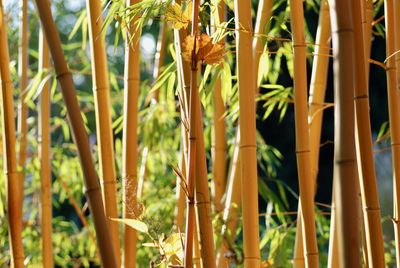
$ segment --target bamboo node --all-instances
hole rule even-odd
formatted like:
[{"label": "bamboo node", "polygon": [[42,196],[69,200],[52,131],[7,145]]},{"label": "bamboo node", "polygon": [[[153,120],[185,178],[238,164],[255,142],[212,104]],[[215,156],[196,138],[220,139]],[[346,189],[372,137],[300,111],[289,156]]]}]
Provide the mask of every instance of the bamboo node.
[{"label": "bamboo node", "polygon": [[57,73],[56,78],[57,80],[63,77],[64,76],[70,76],[72,75],[70,71],[68,69],[67,71],[59,73]]},{"label": "bamboo node", "polygon": [[84,192],[86,194],[84,195],[89,195],[91,193],[95,191],[98,191],[99,190],[99,186],[95,186],[95,187],[86,188]]}]

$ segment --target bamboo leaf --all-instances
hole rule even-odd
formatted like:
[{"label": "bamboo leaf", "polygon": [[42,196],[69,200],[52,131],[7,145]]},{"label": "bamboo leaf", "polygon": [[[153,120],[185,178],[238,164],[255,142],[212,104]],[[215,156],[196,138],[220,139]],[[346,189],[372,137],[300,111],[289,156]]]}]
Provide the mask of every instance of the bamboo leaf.
[{"label": "bamboo leaf", "polygon": [[132,219],[126,219],[110,218],[111,220],[123,223],[127,225],[140,232],[144,233],[148,233],[148,226],[143,222],[138,220]]}]

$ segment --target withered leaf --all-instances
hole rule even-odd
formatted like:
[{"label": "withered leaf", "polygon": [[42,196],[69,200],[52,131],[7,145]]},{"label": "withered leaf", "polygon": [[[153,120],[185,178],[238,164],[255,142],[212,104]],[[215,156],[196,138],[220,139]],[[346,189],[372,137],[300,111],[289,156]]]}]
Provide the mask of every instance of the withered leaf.
[{"label": "withered leaf", "polygon": [[[196,60],[204,62],[207,64],[217,64],[221,63],[225,54],[225,49],[223,41],[217,43],[213,43],[212,39],[208,34],[203,33],[196,38]],[[185,61],[192,62],[192,54],[194,46],[194,38],[191,36],[187,36],[183,44],[182,52],[182,56]]]}]

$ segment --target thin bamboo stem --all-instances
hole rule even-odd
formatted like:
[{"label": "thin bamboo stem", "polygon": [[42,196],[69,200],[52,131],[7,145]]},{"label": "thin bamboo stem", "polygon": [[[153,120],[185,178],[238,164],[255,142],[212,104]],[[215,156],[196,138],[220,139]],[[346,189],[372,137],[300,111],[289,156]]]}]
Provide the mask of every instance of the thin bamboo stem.
[{"label": "thin bamboo stem", "polygon": [[81,163],[82,169],[84,175],[85,191],[93,218],[101,257],[102,265],[106,267],[116,267],[116,260],[112,245],[110,242],[111,238],[106,220],[98,177],[96,173],[92,157],[88,138],[82,118],[74,84],[73,83],[72,76],[67,66],[62,49],[59,35],[52,17],[50,5],[47,0],[36,0],[37,9],[53,60],[58,80],[60,84],[64,101],[66,105],[69,122],[72,129],[73,138],[76,145]]},{"label": "thin bamboo stem", "polygon": [[28,108],[25,99],[26,94],[26,90],[28,83],[28,34],[28,0],[21,0],[21,16],[19,37],[20,37],[19,49],[18,70],[18,74],[20,81],[20,88],[21,92],[19,105],[18,110],[18,123],[19,143],[18,166],[19,171],[23,182],[24,180],[24,169],[27,152],[27,134],[28,128],[27,124]]},{"label": "thin bamboo stem", "polygon": [[[222,96],[222,84],[223,82],[220,76],[215,82],[213,98],[213,117],[212,140],[212,146],[211,150],[212,156],[212,192],[214,207],[215,211],[218,213],[222,211],[223,207],[221,200],[226,188],[226,137],[225,114],[225,105]],[[214,18],[211,24],[220,25],[225,19],[225,3],[222,1],[215,1],[216,8],[215,13],[211,18]],[[213,27],[213,31],[215,31],[217,27]]]},{"label": "thin bamboo stem", "polygon": [[11,267],[19,268],[24,266],[24,255],[22,241],[22,217],[23,187],[22,179],[17,170],[17,157],[15,148],[16,144],[15,135],[14,110],[13,93],[13,88],[10,76],[9,63],[9,53],[8,49],[6,25],[4,20],[4,16],[2,0],[0,0],[0,70],[1,98],[2,132],[4,156],[4,174],[6,179],[7,195],[8,228],[9,232]]},{"label": "thin bamboo stem", "polygon": [[378,192],[375,171],[374,158],[369,111],[369,106],[368,83],[366,73],[366,63],[362,19],[361,9],[362,9],[360,1],[352,1],[352,13],[354,29],[354,47],[359,48],[354,51],[356,64],[355,73],[354,102],[356,118],[356,144],[360,186],[365,232],[365,238],[368,255],[368,264],[372,267],[385,267],[383,241],[381,219]]},{"label": "thin bamboo stem", "polygon": [[[50,151],[51,144],[50,125],[50,82],[46,82],[41,91],[39,102],[39,125],[38,134],[40,167],[41,189],[41,211],[40,215],[41,223],[43,268],[50,268],[54,266],[52,240],[52,196],[51,189],[52,179],[51,174]],[[50,68],[50,57],[47,42],[41,29],[40,31],[39,36],[39,72],[44,72]]]},{"label": "thin bamboo stem", "polygon": [[102,186],[102,192],[105,212],[115,254],[117,266],[120,266],[120,252],[119,229],[119,223],[110,219],[113,218],[118,218],[117,197],[116,177],[113,138],[113,133],[111,124],[110,99],[110,93],[107,61],[106,50],[102,28],[103,25],[101,4],[100,1],[96,1],[86,0],[89,29],[89,36],[91,48],[92,78],[94,97],[97,134],[97,138],[99,161],[99,175]]},{"label": "thin bamboo stem", "polygon": [[[398,119],[400,99],[399,93],[396,89],[396,78],[395,57],[390,57],[386,63],[387,86],[388,96],[389,119],[392,154],[393,178],[394,188],[393,186],[394,197],[393,199],[394,215],[393,219],[396,245],[396,257],[397,265],[400,265],[400,200],[399,196],[400,190],[400,146],[399,148],[400,140],[400,123]],[[395,52],[394,3],[396,1],[390,0],[384,0],[385,12],[386,40],[386,56],[388,57]]]},{"label": "thin bamboo stem", "polygon": [[[123,132],[122,173],[124,180],[124,218],[136,218],[138,209],[137,200],[137,161],[138,156],[137,133],[138,111],[138,101],[140,82],[140,46],[139,41],[140,37],[140,33],[134,31],[135,26],[133,22],[137,19],[133,19],[131,24],[128,29],[128,33],[129,37],[126,42],[124,89],[124,124]],[[136,250],[137,234],[136,230],[125,225],[124,228],[124,267],[128,268],[132,268],[136,267]],[[130,0],[126,2],[128,6],[141,2],[138,0]],[[132,39],[129,44],[131,37]]]},{"label": "thin bamboo stem", "polygon": [[308,111],[307,106],[307,85],[306,62],[306,48],[304,30],[304,18],[302,1],[294,0],[290,0],[290,11],[293,40],[294,62],[294,97],[296,146],[296,150],[300,196],[299,204],[302,215],[303,224],[302,227],[304,254],[306,267],[317,267],[319,266],[315,224],[314,199],[314,187],[308,187],[316,182],[312,180],[312,170],[310,146],[310,139],[307,118]]},{"label": "thin bamboo stem", "polygon": [[256,143],[255,94],[255,83],[253,73],[252,34],[251,1],[243,1],[234,0],[235,8],[236,40],[237,51],[236,58],[237,62],[238,74],[239,102],[240,138],[239,157],[243,160],[240,167],[241,173],[242,201],[243,236],[244,252],[244,267],[260,267],[259,234],[258,203],[258,181],[257,166]]},{"label": "thin bamboo stem", "polygon": [[[313,179],[313,193],[315,190],[318,173],[320,144],[323,114],[320,110],[324,108],[325,93],[326,89],[329,58],[330,57],[324,56],[330,54],[330,20],[328,3],[326,1],[321,2],[319,20],[316,38],[316,43],[313,62],[312,76],[311,77],[309,102],[308,119],[310,138],[310,147],[311,175]],[[295,244],[294,257],[294,267],[305,267],[302,230],[302,220],[300,206],[298,209],[298,217]]]},{"label": "thin bamboo stem", "polygon": [[329,1],[330,7],[332,31],[335,78],[335,141],[334,164],[334,178],[337,188],[335,192],[336,213],[337,233],[338,231],[339,259],[340,267],[359,267],[360,263],[360,237],[358,193],[357,168],[354,133],[355,126],[354,119],[354,61],[353,57],[354,49],[354,38],[352,12],[352,7],[351,2],[344,0]]}]

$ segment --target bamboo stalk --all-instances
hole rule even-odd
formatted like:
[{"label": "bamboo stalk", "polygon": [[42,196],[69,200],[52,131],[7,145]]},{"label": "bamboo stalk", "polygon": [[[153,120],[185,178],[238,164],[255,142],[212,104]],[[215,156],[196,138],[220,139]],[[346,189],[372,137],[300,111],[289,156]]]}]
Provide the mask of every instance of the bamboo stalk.
[{"label": "bamboo stalk", "polygon": [[366,61],[366,71],[367,81],[368,83],[370,64],[369,66],[368,60],[370,57],[372,41],[372,32],[373,10],[373,0],[362,0],[361,2],[363,7],[361,8],[364,12],[363,19],[364,17],[363,23],[364,43],[365,41],[364,46]]},{"label": "bamboo stalk", "polygon": [[314,199],[314,187],[308,186],[316,184],[312,179],[312,170],[310,146],[310,139],[307,120],[308,109],[307,108],[307,85],[306,62],[306,46],[304,32],[304,16],[303,12],[302,1],[294,0],[290,0],[290,11],[293,40],[294,66],[294,96],[296,147],[296,151],[300,197],[299,204],[302,215],[302,227],[304,254],[306,267],[319,267],[318,254],[318,250],[316,237],[315,224]]},{"label": "bamboo stalk", "polygon": [[17,170],[17,157],[15,147],[15,129],[14,116],[13,87],[10,79],[9,60],[9,54],[7,40],[6,23],[5,25],[2,0],[0,0],[0,69],[1,97],[2,131],[4,158],[4,173],[6,180],[8,224],[11,258],[11,267],[19,268],[24,266],[24,255],[22,241],[22,218],[23,186],[22,179]]},{"label": "bamboo stalk", "polygon": [[[211,149],[212,157],[212,193],[215,212],[219,213],[222,211],[223,207],[221,200],[226,188],[226,137],[225,114],[225,105],[222,96],[222,85],[221,76],[215,82],[213,98],[213,117],[212,140],[212,145]],[[225,3],[222,1],[214,1],[217,8],[215,9],[214,16],[210,16],[213,20],[211,24],[214,25],[213,29],[214,33],[216,29],[225,19]]]},{"label": "bamboo stalk", "polygon": [[258,203],[258,181],[257,166],[256,143],[255,94],[255,83],[253,74],[252,35],[251,1],[241,1],[235,0],[235,15],[236,41],[237,51],[236,55],[238,70],[239,103],[240,137],[239,157],[243,160],[240,167],[241,173],[242,201],[243,236],[244,252],[244,267],[260,267],[259,234]]},{"label": "bamboo stalk", "polygon": [[106,48],[104,38],[102,31],[103,22],[101,5],[100,1],[96,1],[86,0],[87,9],[89,34],[91,49],[91,58],[93,91],[94,95],[98,150],[99,160],[99,175],[102,188],[102,192],[105,212],[117,263],[117,266],[120,266],[120,252],[119,229],[119,223],[109,218],[118,218],[117,197],[116,177],[113,138],[113,133],[111,124],[110,99],[110,92],[107,61]]},{"label": "bamboo stalk", "polygon": [[[396,80],[395,57],[389,57],[386,63],[387,86],[388,96],[389,120],[392,154],[393,176],[394,186],[393,188],[394,196],[393,200],[394,204],[394,215],[393,219],[396,245],[396,255],[397,265],[400,265],[400,197],[399,199],[400,188],[400,123],[398,119],[400,99],[399,93],[396,89]],[[386,57],[388,57],[395,52],[395,39],[394,16],[394,0],[384,0],[385,14],[386,38]]]},{"label": "bamboo stalk", "polygon": [[[395,51],[397,51],[397,53],[395,56],[396,74],[397,83],[396,89],[399,90],[400,88],[400,54],[398,51],[400,51],[400,24],[395,22],[394,26],[395,38]],[[400,19],[400,2],[398,1],[394,1],[394,21],[399,23]]]},{"label": "bamboo stalk", "polygon": [[336,208],[336,201],[335,203],[336,190],[337,186],[335,186],[336,182],[334,180],[333,182],[331,210],[330,229],[330,238],[329,242],[328,259],[328,268],[335,268],[340,267],[339,260],[339,255],[338,250],[339,252],[337,223]]},{"label": "bamboo stalk", "polygon": [[[311,172],[313,188],[315,194],[315,190],[318,173],[320,144],[323,114],[320,110],[324,108],[325,93],[326,89],[329,59],[326,55],[330,55],[330,24],[329,7],[327,1],[321,2],[319,20],[317,32],[313,63],[312,76],[311,75],[310,89],[308,117],[310,138],[310,150]],[[302,233],[302,220],[300,206],[298,209],[298,217],[295,244],[294,257],[294,267],[305,267],[304,258],[303,238]]]},{"label": "bamboo stalk", "polygon": [[366,62],[364,44],[363,30],[361,9],[362,9],[360,1],[352,1],[352,11],[354,30],[354,47],[357,47],[354,53],[356,62],[355,67],[355,82],[354,101],[356,117],[356,142],[357,156],[359,168],[359,179],[363,212],[366,245],[368,254],[368,264],[372,267],[385,267],[381,218],[378,191],[375,172],[374,159],[369,111],[369,106],[368,83],[366,73]]},{"label": "bamboo stalk", "polygon": [[[21,16],[19,37],[20,37],[19,49],[18,70],[18,74],[20,81],[20,88],[21,92],[19,105],[18,110],[18,123],[19,143],[18,166],[19,171],[23,182],[24,180],[24,169],[27,152],[27,130],[28,132],[27,124],[28,108],[25,99],[26,94],[26,90],[28,83],[28,35],[28,4],[27,0],[21,0]],[[23,187],[23,183],[21,186]]]},{"label": "bamboo stalk", "polygon": [[81,163],[82,169],[84,175],[85,191],[93,218],[101,257],[102,265],[106,267],[116,267],[116,260],[112,245],[110,242],[111,238],[107,224],[101,194],[98,178],[94,166],[88,139],[83,120],[81,115],[75,87],[64,57],[59,36],[51,14],[50,3],[46,0],[36,0],[37,9],[39,14],[53,60],[58,80],[60,84],[64,101],[66,105],[69,122],[72,129],[73,138],[76,145]]},{"label": "bamboo stalk", "polygon": [[[238,127],[235,140],[235,148],[230,165],[228,177],[228,183],[226,189],[226,195],[224,207],[223,218],[224,224],[221,231],[222,241],[217,257],[217,267],[225,267],[225,260],[224,256],[229,246],[226,240],[227,232],[229,231],[231,240],[234,240],[235,236],[235,231],[238,215],[239,217],[238,209],[233,205],[240,206],[241,201],[240,172],[240,161],[239,152],[240,136],[239,125]],[[253,55],[253,68],[258,71],[259,65],[259,61],[261,56],[262,46],[263,43],[261,37],[264,33],[266,28],[266,24],[270,19],[272,12],[272,0],[263,0],[259,2],[256,20],[254,37],[252,43]],[[254,71],[254,84],[256,89],[255,92],[258,93],[257,76],[258,72]]]},{"label": "bamboo stalk", "polygon": [[[126,40],[124,88],[124,124],[123,132],[122,173],[124,180],[124,218],[135,218],[136,216],[138,207],[137,202],[137,165],[138,157],[137,132],[138,110],[138,100],[140,84],[140,45],[139,43],[140,33],[134,31],[136,17],[129,26],[128,31],[129,38]],[[126,225],[124,227],[124,268],[132,268],[136,267],[136,249],[137,235],[136,230]],[[130,0],[126,2],[128,6],[141,2],[138,0]],[[131,39],[130,44],[128,39]]]},{"label": "bamboo stalk", "polygon": [[353,56],[354,46],[354,39],[351,2],[344,0],[329,1],[330,7],[332,31],[334,64],[335,100],[335,141],[334,164],[334,178],[337,188],[335,192],[336,214],[339,251],[339,259],[340,267],[359,267],[360,263],[359,253],[360,247],[360,228],[358,220],[359,208],[358,200],[357,165],[356,161],[354,131],[355,126],[354,121],[354,60]]},{"label": "bamboo stalk", "polygon": [[240,132],[238,129],[237,134],[235,141],[235,145],[228,177],[228,184],[227,186],[225,204],[223,214],[223,219],[224,225],[222,226],[221,235],[222,241],[218,252],[217,259],[217,267],[219,268],[226,267],[226,260],[224,255],[229,250],[228,235],[230,240],[234,240],[235,236],[235,230],[238,222],[239,214],[239,210],[238,208],[241,202],[241,198],[240,161],[239,152]]},{"label": "bamboo stalk", "polygon": [[[42,248],[43,268],[49,268],[54,266],[52,240],[52,198],[51,187],[52,181],[51,174],[50,151],[51,144],[50,125],[50,83],[46,82],[42,89],[40,96],[39,113],[38,115],[39,119],[38,138],[39,144],[40,174],[41,182],[41,211],[40,216],[41,220]],[[50,68],[50,60],[47,42],[41,29],[40,31],[39,36],[39,72],[44,72]]]}]

